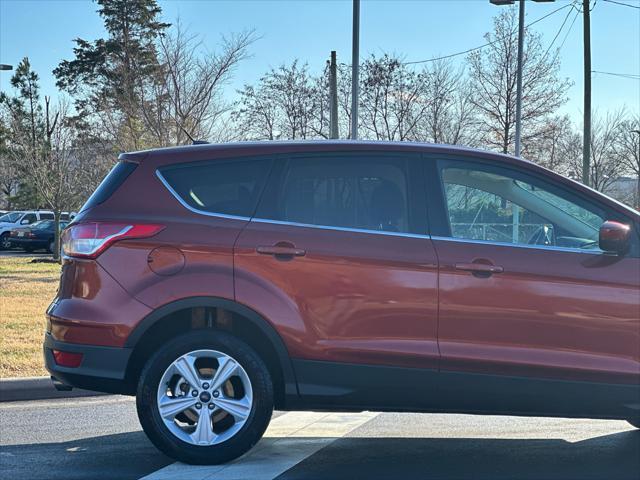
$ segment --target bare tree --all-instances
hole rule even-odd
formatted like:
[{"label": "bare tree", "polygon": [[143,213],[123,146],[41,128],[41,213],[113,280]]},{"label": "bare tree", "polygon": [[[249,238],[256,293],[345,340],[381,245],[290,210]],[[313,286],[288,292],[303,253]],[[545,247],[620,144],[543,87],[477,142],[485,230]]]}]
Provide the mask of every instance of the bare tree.
[{"label": "bare tree", "polygon": [[379,58],[372,55],[362,65],[362,77],[360,91],[360,116],[363,135],[379,140],[416,140],[419,136],[418,126],[423,123],[427,114],[429,103],[426,92],[428,86],[426,75],[422,72],[416,72],[410,69],[396,57],[385,54]]},{"label": "bare tree", "polygon": [[220,52],[206,52],[199,37],[188,32],[177,21],[174,31],[159,37],[159,69],[153,83],[140,83],[142,122],[154,138],[154,143],[159,146],[176,145],[189,143],[194,139],[207,139],[213,134],[217,124],[230,107],[229,103],[222,97],[223,88],[231,79],[238,64],[248,56],[248,48],[255,39],[254,31],[247,31],[222,39]]},{"label": "bare tree", "polygon": [[463,69],[455,66],[448,60],[438,60],[428,65],[424,70],[427,85],[424,94],[427,106],[424,122],[420,127],[420,140],[425,140],[435,143],[460,144],[471,146],[478,144],[478,126],[477,111],[471,100],[472,93],[469,82],[465,78]]},{"label": "bare tree", "polygon": [[618,142],[616,144],[616,148],[619,159],[623,166],[630,173],[635,176],[637,180],[635,198],[635,207],[640,209],[640,115],[636,113],[620,123],[619,128]]},{"label": "bare tree", "polygon": [[560,174],[569,175],[572,173],[571,166],[581,162],[582,156],[582,146],[580,136],[572,124],[568,116],[557,115],[546,119],[535,142],[529,142],[523,152],[523,154],[526,158]]},{"label": "bare tree", "polygon": [[[486,48],[472,52],[468,57],[470,76],[473,89],[472,102],[481,114],[481,126],[484,131],[486,144],[504,153],[512,152],[515,139],[517,58],[517,20],[516,9],[508,9],[494,19],[494,30],[484,36],[488,43]],[[560,57],[553,52],[546,52],[542,45],[541,35],[526,29],[525,34],[525,45],[523,63],[523,86],[522,133],[523,145],[536,141],[539,136],[544,134],[546,119],[566,102],[566,94],[571,83],[566,79],[559,79]]]},{"label": "bare tree", "polygon": [[260,80],[257,86],[246,86],[240,92],[240,99],[237,104],[233,116],[239,130],[245,138],[262,140],[263,139],[271,140],[280,138],[289,139],[328,138],[328,130],[327,116],[328,110],[326,93],[321,91],[323,80],[312,76],[306,64],[301,65],[295,60],[289,65],[283,65],[268,72]]},{"label": "bare tree", "polygon": [[21,176],[29,180],[43,200],[45,205],[53,211],[56,225],[55,244],[52,250],[55,259],[59,259],[59,225],[61,212],[77,208],[82,200],[78,195],[76,188],[80,171],[92,167],[85,162],[90,159],[78,155],[74,148],[75,132],[68,102],[62,99],[56,107],[51,106],[50,98],[45,96],[42,117],[37,117],[37,124],[42,126],[41,135],[36,135],[36,142],[32,144],[31,129],[25,127],[18,116],[12,117],[12,153],[21,166]]},{"label": "bare tree", "polygon": [[[591,152],[590,185],[595,189],[606,193],[612,185],[625,171],[625,166],[619,154],[619,146],[622,127],[626,118],[626,111],[622,109],[611,112],[607,112],[604,116],[594,112],[592,119]],[[581,155],[574,154],[571,169],[571,177],[581,178],[582,160]],[[582,143],[581,135],[576,134],[576,143]]]}]

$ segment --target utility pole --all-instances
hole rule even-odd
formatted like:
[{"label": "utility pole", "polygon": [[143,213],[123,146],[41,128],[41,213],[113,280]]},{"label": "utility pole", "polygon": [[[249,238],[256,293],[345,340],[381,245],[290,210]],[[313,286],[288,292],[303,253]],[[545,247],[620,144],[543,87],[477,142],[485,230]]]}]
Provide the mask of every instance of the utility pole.
[{"label": "utility pole", "polygon": [[523,59],[524,37],[525,4],[524,0],[519,0],[519,27],[518,42],[517,65],[517,78],[516,121],[515,144],[515,156],[520,158],[521,152],[522,110],[522,93],[523,71]]},{"label": "utility pole", "polygon": [[352,38],[352,97],[351,120],[351,139],[356,140],[358,137],[358,109],[359,87],[359,37],[360,15],[360,0],[353,0],[353,15]]},{"label": "utility pole", "polygon": [[584,113],[583,150],[582,181],[584,185],[590,186],[590,180],[591,130],[591,56],[590,33],[590,0],[583,0],[583,30],[584,52]]},{"label": "utility pole", "polygon": [[336,51],[331,51],[331,57],[329,69],[330,95],[330,139],[339,139],[338,120],[338,110],[337,87],[337,66]]}]

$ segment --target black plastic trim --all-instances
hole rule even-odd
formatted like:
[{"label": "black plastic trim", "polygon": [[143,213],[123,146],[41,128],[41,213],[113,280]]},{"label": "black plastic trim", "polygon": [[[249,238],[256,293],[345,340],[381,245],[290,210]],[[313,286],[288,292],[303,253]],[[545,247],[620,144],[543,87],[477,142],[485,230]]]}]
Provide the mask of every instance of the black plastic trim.
[{"label": "black plastic trim", "polygon": [[238,314],[248,319],[255,326],[269,339],[277,354],[283,376],[285,397],[288,405],[296,401],[298,397],[297,383],[289,354],[284,342],[274,328],[259,314],[246,306],[230,300],[216,297],[189,297],[165,305],[155,310],[141,321],[129,336],[124,346],[132,350],[144,335],[157,321],[171,314],[180,310],[197,307],[209,307],[222,308]]},{"label": "black plastic trim", "polygon": [[364,410],[433,412],[536,416],[550,416],[627,419],[640,410],[640,384],[615,384],[523,377],[508,376],[426,369],[338,363],[310,360],[294,359],[293,363],[299,384],[301,407],[310,409],[355,411]]},{"label": "black plastic trim", "polygon": [[[126,393],[128,390],[125,383],[125,373],[132,349],[124,348],[88,345],[56,341],[48,332],[44,338],[43,352],[46,369],[55,377],[65,384],[84,389],[114,393]],[[74,368],[64,367],[56,364],[52,353],[53,349],[84,354],[80,367]]]}]

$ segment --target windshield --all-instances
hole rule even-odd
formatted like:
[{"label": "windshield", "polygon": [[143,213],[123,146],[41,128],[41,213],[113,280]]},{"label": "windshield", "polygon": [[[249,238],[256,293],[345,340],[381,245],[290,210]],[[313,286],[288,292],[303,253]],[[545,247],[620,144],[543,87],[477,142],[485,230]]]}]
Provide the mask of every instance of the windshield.
[{"label": "windshield", "polygon": [[10,212],[0,216],[0,222],[2,222],[15,223],[22,214],[22,212]]}]

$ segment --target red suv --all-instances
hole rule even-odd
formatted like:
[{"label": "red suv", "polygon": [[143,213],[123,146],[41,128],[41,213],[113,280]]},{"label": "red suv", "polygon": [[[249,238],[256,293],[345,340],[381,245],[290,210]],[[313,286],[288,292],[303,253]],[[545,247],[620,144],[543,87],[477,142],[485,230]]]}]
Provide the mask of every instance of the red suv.
[{"label": "red suv", "polygon": [[49,308],[44,350],[46,365],[60,389],[71,386],[136,395],[139,418],[147,435],[165,454],[190,463],[220,463],[237,457],[253,446],[266,429],[273,410],[323,409],[479,413],[626,419],[640,427],[640,213],[590,189],[529,162],[488,152],[423,143],[324,142],[197,145],[124,154],[63,235],[64,260],[58,295]]}]

